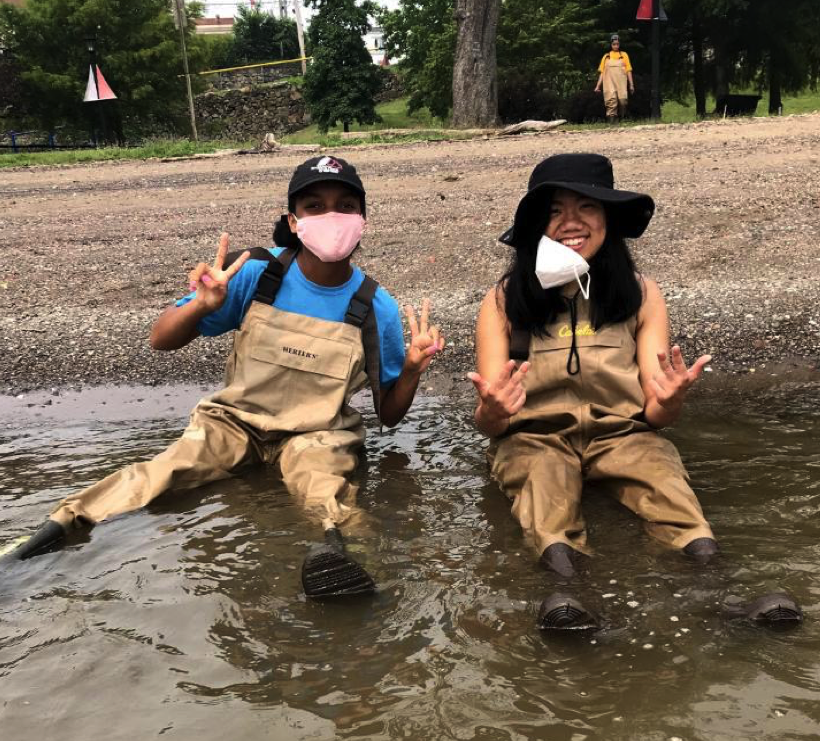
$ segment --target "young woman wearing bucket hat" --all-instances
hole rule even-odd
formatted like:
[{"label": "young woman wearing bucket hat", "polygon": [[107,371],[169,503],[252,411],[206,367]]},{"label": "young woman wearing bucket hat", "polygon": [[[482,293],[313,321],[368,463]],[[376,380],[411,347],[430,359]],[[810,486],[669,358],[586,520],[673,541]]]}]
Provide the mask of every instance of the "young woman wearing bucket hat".
[{"label": "young woman wearing bucket hat", "polygon": [[[719,550],[674,445],[656,432],[678,419],[687,392],[711,358],[704,355],[687,368],[679,347],[669,348],[668,315],[658,284],[636,272],[625,239],[641,237],[653,216],[654,202],[648,195],[615,189],[611,162],[597,154],[563,154],[547,158],[532,171],[527,193],[518,204],[513,225],[500,239],[514,248],[510,269],[484,299],[478,319],[476,341],[478,373],[469,374],[480,396],[475,416],[478,428],[492,440],[489,452],[492,474],[512,502],[512,512],[534,543],[543,563],[564,580],[572,580],[579,555],[588,551],[586,527],[580,506],[584,483],[597,485],[644,519],[649,535],[704,562]],[[594,627],[598,618],[570,593],[555,593],[542,602],[538,625],[543,628]],[[755,617],[799,619],[799,607],[777,594],[774,603],[755,604]]]},{"label": "young woman wearing bucket hat", "polygon": [[279,247],[228,254],[228,236],[223,233],[214,264],[201,263],[188,275],[191,293],[166,310],[155,323],[150,337],[154,349],[179,349],[200,335],[213,336],[236,329],[223,389],[198,404],[181,439],[154,459],[131,466],[60,502],[43,528],[9,556],[23,559],[62,540],[68,528],[93,523],[145,505],[164,491],[188,489],[229,476],[240,467],[253,463],[275,464],[288,488],[323,520],[326,544],[308,554],[301,577],[308,597],[328,597],[372,592],[375,584],[363,568],[347,555],[338,526],[353,519],[356,488],[347,479],[357,466],[365,435],[361,414],[348,404],[354,393],[370,382],[379,421],[392,427],[402,419],[412,403],[420,377],[445,341],[428,319],[429,303],[425,301],[418,321],[411,306],[405,309],[412,337],[406,353],[401,320],[395,300],[350,261],[365,228],[365,190],[354,167],[340,158],[316,157],[296,167],[288,189],[288,213],[278,221],[273,237]]}]

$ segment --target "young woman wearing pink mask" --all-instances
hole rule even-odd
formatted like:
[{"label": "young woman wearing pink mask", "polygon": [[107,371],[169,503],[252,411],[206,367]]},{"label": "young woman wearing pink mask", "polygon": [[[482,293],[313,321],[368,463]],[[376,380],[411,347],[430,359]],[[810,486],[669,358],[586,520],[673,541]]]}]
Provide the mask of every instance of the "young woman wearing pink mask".
[{"label": "young woman wearing pink mask", "polygon": [[354,517],[356,487],[347,480],[357,466],[365,435],[362,416],[348,404],[354,393],[369,383],[380,422],[392,427],[403,419],[413,400],[421,376],[445,342],[439,331],[428,323],[429,303],[425,301],[418,321],[411,306],[405,309],[412,339],[406,352],[400,315],[395,300],[350,261],[365,227],[365,190],[355,168],[344,160],[325,156],[309,160],[296,168],[288,189],[288,214],[279,219],[273,234],[277,247],[228,254],[228,235],[223,233],[214,264],[201,263],[188,275],[191,293],[164,311],[152,328],[151,343],[156,350],[175,350],[203,335],[214,336],[235,330],[233,351],[228,361],[224,388],[198,404],[181,439],[151,461],[137,463],[60,502],[45,526],[11,555],[24,559],[61,541],[69,527],[88,524],[143,506],[165,491],[189,489],[228,476],[249,463],[275,464],[290,491],[323,521],[325,544],[310,551],[303,565],[302,582],[310,597],[328,597],[372,592],[376,585],[364,569],[346,554],[338,525]]}]

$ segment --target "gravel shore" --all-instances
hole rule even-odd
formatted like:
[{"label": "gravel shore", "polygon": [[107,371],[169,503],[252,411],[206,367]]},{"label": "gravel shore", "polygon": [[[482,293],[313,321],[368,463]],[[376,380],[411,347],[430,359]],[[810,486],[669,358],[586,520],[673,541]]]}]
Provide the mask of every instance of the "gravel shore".
[{"label": "gravel shore", "polygon": [[[480,299],[505,268],[509,251],[495,239],[507,227],[534,164],[549,153],[597,151],[613,159],[618,186],[650,193],[659,206],[648,232],[632,246],[640,270],[658,281],[667,299],[673,335],[689,359],[709,351],[717,373],[757,373],[794,367],[811,374],[820,356],[820,114],[787,117],[547,134],[520,137],[333,150],[357,164],[368,192],[368,232],[356,260],[402,303],[432,298],[434,317],[450,341],[450,350],[435,362],[424,389],[436,393],[470,392],[463,374],[473,366],[473,327]],[[213,259],[220,231],[229,231],[234,249],[270,244],[271,223],[284,210],[286,185],[293,168],[309,154],[284,151],[276,154],[167,162],[152,161],[0,171],[0,223],[6,238],[0,266],[0,394],[17,395],[31,390],[116,384],[216,383],[221,377],[230,338],[200,340],[173,354],[152,351],[147,340],[151,323],[165,306],[185,292],[186,273],[197,261]]]}]

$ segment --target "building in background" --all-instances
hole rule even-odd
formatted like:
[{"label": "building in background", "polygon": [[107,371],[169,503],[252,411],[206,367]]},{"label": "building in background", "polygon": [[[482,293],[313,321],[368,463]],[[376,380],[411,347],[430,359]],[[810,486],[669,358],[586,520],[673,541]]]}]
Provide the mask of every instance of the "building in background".
[{"label": "building in background", "polygon": [[194,19],[195,30],[198,35],[213,35],[228,34],[232,33],[234,21],[232,17],[224,17],[217,16]]},{"label": "building in background", "polygon": [[292,0],[249,0],[245,2],[234,2],[227,0],[203,1],[204,8],[204,17],[195,21],[197,35],[213,35],[230,34],[233,29],[234,17],[238,12],[238,6],[243,5],[282,17],[288,17],[289,13],[293,16]]},{"label": "building in background", "polygon": [[388,66],[389,62],[384,51],[383,34],[383,29],[379,26],[374,25],[370,29],[364,36],[365,45],[374,63],[378,65]]},{"label": "building in background", "polygon": [[229,0],[204,0],[203,4],[206,18],[232,18],[237,15],[239,6],[243,5],[282,17],[293,15],[292,7],[292,0],[247,0],[240,2]]},{"label": "building in background", "polygon": [[[244,3],[227,0],[203,0],[205,17],[195,20],[197,34],[228,34],[232,32],[234,16],[238,13],[238,7],[244,4],[252,8],[281,17],[294,18],[294,2],[302,2],[302,0],[248,0]],[[390,61],[386,56],[383,46],[383,31],[381,27],[374,25],[364,37],[365,45],[375,64],[384,66],[389,65]],[[303,7],[306,25],[310,24],[310,10]]]}]

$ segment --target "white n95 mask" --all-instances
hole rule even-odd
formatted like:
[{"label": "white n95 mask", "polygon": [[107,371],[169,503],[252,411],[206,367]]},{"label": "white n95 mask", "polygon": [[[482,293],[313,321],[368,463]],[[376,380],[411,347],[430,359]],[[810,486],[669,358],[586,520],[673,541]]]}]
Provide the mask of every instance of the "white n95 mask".
[{"label": "white n95 mask", "polygon": [[536,257],[535,273],[542,287],[547,289],[564,285],[575,279],[578,283],[584,298],[589,299],[590,276],[587,275],[586,288],[581,281],[581,277],[589,272],[590,267],[586,260],[574,250],[543,235],[539,242]]}]

